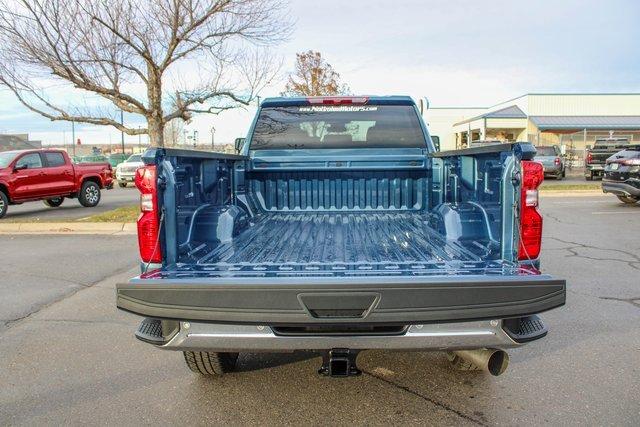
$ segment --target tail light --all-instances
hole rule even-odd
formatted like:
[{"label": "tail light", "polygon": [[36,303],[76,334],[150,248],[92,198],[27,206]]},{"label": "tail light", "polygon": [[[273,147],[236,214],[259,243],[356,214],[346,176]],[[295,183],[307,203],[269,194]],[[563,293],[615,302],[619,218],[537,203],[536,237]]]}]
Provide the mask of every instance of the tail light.
[{"label": "tail light", "polygon": [[555,165],[559,166],[561,163],[561,161],[559,157],[556,157],[554,161]]},{"label": "tail light", "polygon": [[543,166],[539,163],[532,161],[521,161],[522,171],[521,201],[520,218],[520,242],[518,254],[518,260],[535,259],[539,257],[541,246],[542,228],[543,222],[542,217],[538,211],[538,187],[542,183],[544,176]]},{"label": "tail light", "polygon": [[592,153],[588,151],[586,159],[586,163],[589,164],[591,163],[593,159],[592,157]]},{"label": "tail light", "polygon": [[137,169],[135,177],[135,184],[141,193],[140,198],[140,208],[141,212],[137,221],[139,249],[141,258],[143,262],[152,263],[160,263],[162,260],[162,254],[159,244],[159,228],[160,224],[158,212],[157,193],[157,177],[155,164]]}]

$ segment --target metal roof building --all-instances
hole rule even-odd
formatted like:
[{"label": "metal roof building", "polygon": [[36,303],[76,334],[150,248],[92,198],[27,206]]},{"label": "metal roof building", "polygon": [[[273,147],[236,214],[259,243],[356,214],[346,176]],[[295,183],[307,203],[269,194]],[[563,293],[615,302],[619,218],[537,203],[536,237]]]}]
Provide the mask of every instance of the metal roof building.
[{"label": "metal roof building", "polygon": [[581,160],[586,146],[592,144],[596,139],[610,137],[625,138],[632,142],[640,142],[640,93],[529,93],[490,107],[474,107],[470,108],[452,107],[431,108],[425,112],[425,119],[432,134],[440,136],[442,149],[466,147],[470,141],[479,140],[528,141],[538,145],[557,145],[574,157],[577,162]]}]

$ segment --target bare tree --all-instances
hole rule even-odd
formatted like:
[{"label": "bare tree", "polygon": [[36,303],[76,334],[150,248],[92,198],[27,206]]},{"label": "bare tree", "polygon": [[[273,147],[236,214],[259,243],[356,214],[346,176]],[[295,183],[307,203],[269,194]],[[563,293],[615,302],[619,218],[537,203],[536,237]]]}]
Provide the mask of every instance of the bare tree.
[{"label": "bare tree", "polygon": [[349,92],[348,86],[340,82],[340,76],[326,60],[322,56],[320,52],[310,50],[308,51],[296,54],[295,71],[289,77],[285,89],[282,95],[295,96],[328,96],[346,94]]},{"label": "bare tree", "polygon": [[[277,64],[268,48],[288,37],[291,26],[286,17],[283,0],[18,0],[0,3],[0,82],[8,87],[27,108],[52,120],[62,120],[112,126],[130,135],[148,134],[152,145],[163,146],[165,125],[175,119],[188,121],[194,113],[215,113],[249,104],[277,72]],[[122,111],[143,116],[147,123],[147,128],[129,127],[116,120],[118,112],[104,106],[104,101],[87,106],[88,93],[100,99],[109,101]],[[84,106],[75,101],[79,96],[67,96],[52,101],[51,88],[61,83],[84,93]]]}]

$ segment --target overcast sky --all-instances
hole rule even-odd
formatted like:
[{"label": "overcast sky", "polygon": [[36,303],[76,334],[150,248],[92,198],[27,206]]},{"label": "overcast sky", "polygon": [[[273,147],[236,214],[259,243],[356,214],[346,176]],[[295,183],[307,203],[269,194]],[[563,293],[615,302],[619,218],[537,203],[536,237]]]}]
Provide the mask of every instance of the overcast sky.
[{"label": "overcast sky", "polygon": [[[318,2],[307,0],[291,0],[291,13],[296,23],[294,34],[279,50],[284,56],[285,71],[292,69],[296,52],[311,49],[320,51],[356,94],[404,94],[428,97],[432,106],[488,106],[530,92],[640,92],[640,2],[636,0],[592,1],[443,1],[397,0],[392,2],[379,0],[325,0]],[[29,132],[33,138],[56,143],[62,142],[64,128],[70,130],[70,124],[50,122],[26,111],[6,90],[0,89],[0,132]],[[228,142],[246,133],[252,111],[238,111],[216,116],[197,117],[190,128],[199,130],[201,143],[211,138],[210,129],[214,125],[216,142]],[[110,133],[113,141],[119,141],[119,131],[77,125],[76,130],[85,143],[108,142]],[[283,82],[265,91],[264,95],[276,95],[282,90]],[[137,119],[132,116],[124,120],[133,124]]]}]

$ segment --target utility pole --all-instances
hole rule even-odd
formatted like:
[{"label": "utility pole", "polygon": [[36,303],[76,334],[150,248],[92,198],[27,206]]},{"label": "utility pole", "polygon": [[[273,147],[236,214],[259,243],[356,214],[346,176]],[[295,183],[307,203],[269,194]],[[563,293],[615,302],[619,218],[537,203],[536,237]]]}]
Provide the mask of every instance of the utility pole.
[{"label": "utility pole", "polygon": [[195,149],[197,147],[198,139],[198,132],[199,131],[195,130],[193,132],[193,139],[194,143],[193,144]]},{"label": "utility pole", "polygon": [[73,154],[75,157],[76,152],[76,148],[75,133],[75,122],[73,121],[71,122],[72,126],[72,148]]},{"label": "utility pole", "polygon": [[[141,133],[138,133],[138,147],[140,152],[142,151],[141,142]],[[138,127],[139,130],[139,132],[141,128],[140,124]]]},{"label": "utility pole", "polygon": [[216,130],[214,126],[211,126],[211,142],[212,150],[216,149],[215,148],[214,141],[214,137]]},{"label": "utility pole", "polygon": [[[121,129],[121,139],[122,153],[125,154],[125,146],[124,137],[124,133]],[[120,124],[123,125],[123,110],[120,110]]]}]

